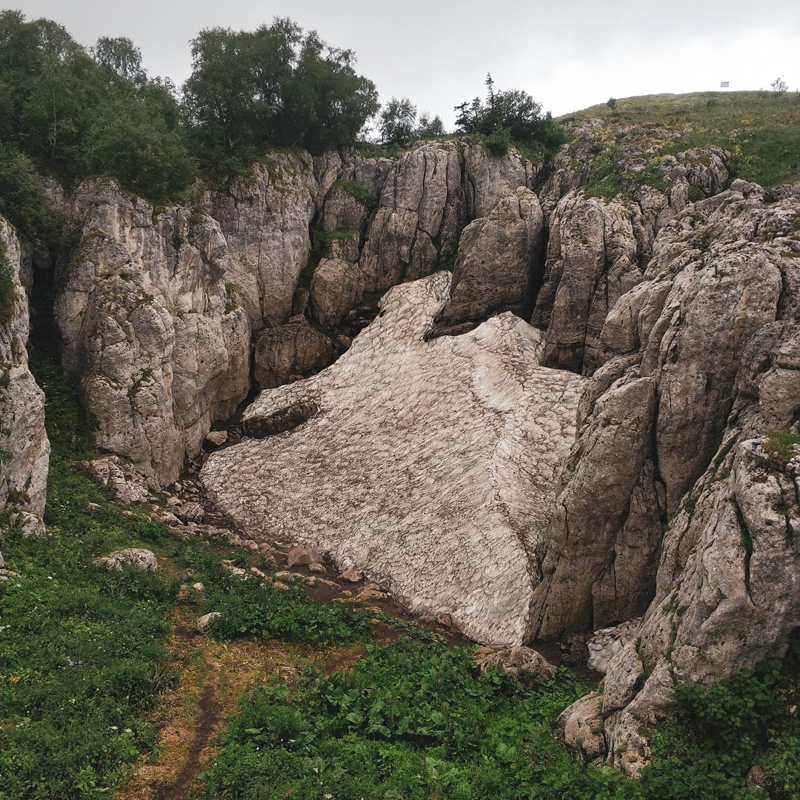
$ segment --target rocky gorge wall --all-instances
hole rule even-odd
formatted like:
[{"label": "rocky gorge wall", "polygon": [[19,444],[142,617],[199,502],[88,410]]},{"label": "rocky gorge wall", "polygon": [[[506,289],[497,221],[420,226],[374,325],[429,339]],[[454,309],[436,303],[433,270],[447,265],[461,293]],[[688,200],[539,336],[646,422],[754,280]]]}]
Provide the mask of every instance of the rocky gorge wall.
[{"label": "rocky gorge wall", "polygon": [[8,523],[30,534],[43,531],[42,518],[45,506],[50,446],[44,427],[44,395],[28,368],[28,354],[29,312],[27,291],[20,280],[21,264],[20,242],[6,219],[0,218],[0,278],[3,302],[0,306],[0,511],[8,512]]},{"label": "rocky gorge wall", "polygon": [[[266,541],[303,543],[327,552],[340,568],[356,567],[415,612],[448,615],[467,635],[486,643],[536,641],[643,617],[608,660],[603,695],[580,706],[602,734],[598,752],[633,772],[649,758],[641,722],[671,713],[674,680],[712,681],[781,652],[800,619],[797,434],[800,417],[798,320],[800,315],[800,189],[797,184],[768,193],[733,177],[730,155],[715,145],[679,152],[680,131],[661,127],[613,129],[591,120],[574,126],[575,137],[547,168],[464,141],[418,143],[397,158],[367,158],[358,153],[273,154],[241,185],[200,195],[195,207],[155,210],[106,181],[84,184],[66,204],[83,225],[81,247],[62,279],[55,311],[64,342],[64,364],[98,423],[97,446],[126,458],[156,488],[172,484],[214,423],[229,418],[255,385],[264,391],[243,413],[243,442],[212,454],[202,473],[207,488],[236,523]],[[787,437],[789,458],[778,464],[769,456],[776,431]]]}]

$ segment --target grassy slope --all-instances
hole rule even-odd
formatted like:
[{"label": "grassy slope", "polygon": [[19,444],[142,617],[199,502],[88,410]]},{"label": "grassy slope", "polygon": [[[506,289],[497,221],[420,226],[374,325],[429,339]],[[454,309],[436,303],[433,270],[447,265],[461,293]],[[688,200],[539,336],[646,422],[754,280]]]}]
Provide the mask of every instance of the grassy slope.
[{"label": "grassy slope", "polygon": [[766,189],[800,180],[800,96],[796,93],[759,92],[710,92],[679,95],[670,94],[648,95],[617,100],[614,110],[604,103],[558,118],[562,122],[596,118],[615,125],[664,125],[684,132],[675,143],[676,152],[707,144],[719,145],[733,154],[737,177],[760,184]]}]

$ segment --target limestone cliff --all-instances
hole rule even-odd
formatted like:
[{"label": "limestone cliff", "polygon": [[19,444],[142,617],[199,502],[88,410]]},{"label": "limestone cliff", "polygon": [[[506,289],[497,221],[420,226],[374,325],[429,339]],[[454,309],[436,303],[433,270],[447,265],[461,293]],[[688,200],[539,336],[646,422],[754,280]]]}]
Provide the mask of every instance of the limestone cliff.
[{"label": "limestone cliff", "polygon": [[27,291],[20,281],[20,244],[12,228],[5,219],[0,218],[0,351],[0,512],[8,512],[11,523],[29,533],[42,530],[41,518],[44,511],[50,446],[44,427],[44,395],[29,369],[27,349],[29,325],[29,313]]},{"label": "limestone cliff", "polygon": [[236,303],[230,281],[231,254],[216,220],[185,208],[169,208],[156,215],[146,202],[124,196],[114,182],[92,182],[82,185],[72,202],[72,212],[83,220],[83,236],[78,252],[62,277],[63,286],[56,301],[56,314],[63,341],[63,362],[66,375],[79,383],[86,407],[97,422],[97,447],[125,457],[157,488],[177,480],[185,457],[196,454],[213,420],[230,416],[248,391],[250,327],[245,309]]}]

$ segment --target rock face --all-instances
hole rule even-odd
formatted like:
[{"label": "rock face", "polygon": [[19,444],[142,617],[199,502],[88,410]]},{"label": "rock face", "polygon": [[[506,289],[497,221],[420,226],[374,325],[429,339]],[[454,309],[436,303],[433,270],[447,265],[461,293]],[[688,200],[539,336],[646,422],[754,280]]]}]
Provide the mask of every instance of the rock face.
[{"label": "rock face", "polygon": [[382,312],[333,366],[316,377],[263,393],[245,414],[245,427],[253,435],[279,434],[250,440],[211,455],[201,477],[223,508],[255,536],[312,545],[328,552],[341,570],[356,567],[417,613],[448,614],[460,629],[478,641],[519,643],[528,636],[530,600],[537,577],[536,557],[552,512],[555,485],[574,438],[577,407],[584,381],[577,375],[538,367],[541,337],[532,327],[510,313],[498,315],[467,335],[423,341],[432,319],[449,297],[450,273],[443,272],[392,290],[382,299]]},{"label": "rock face", "polygon": [[[671,714],[675,681],[711,682],[784,652],[791,632],[800,626],[798,498],[800,451],[795,444],[800,412],[800,243],[796,232],[800,211],[800,193],[790,188],[776,192],[776,202],[767,204],[759,187],[736,180],[730,190],[689,206],[659,232],[643,282],[621,297],[607,317],[601,336],[606,362],[593,377],[581,404],[595,420],[598,406],[613,391],[649,380],[655,383],[649,459],[653,466],[649,501],[642,502],[647,481],[636,480],[641,499],[631,509],[651,508],[654,525],[659,515],[668,531],[659,546],[650,549],[658,565],[644,619],[635,636],[608,659],[603,706],[608,752],[616,765],[634,774],[651,757],[640,723]],[[559,585],[550,608],[577,585],[573,571],[560,560],[536,601]],[[586,533],[571,538],[571,547],[592,546],[599,526],[611,516],[603,513],[586,522]],[[632,550],[635,539],[618,537],[610,561],[619,584],[621,555]],[[614,621],[595,612],[603,578],[592,587],[593,622]],[[601,469],[618,477],[622,471],[607,462]],[[579,439],[579,449],[593,427],[589,421]],[[590,465],[597,447],[577,462]],[[567,519],[582,524],[572,505]],[[559,517],[558,508],[547,536],[552,537]],[[617,380],[603,392],[605,382]]]},{"label": "rock face", "polygon": [[311,283],[309,304],[312,315],[321,325],[334,328],[340,325],[350,310],[360,303],[363,292],[364,279],[360,269],[354,264],[340,260],[323,259],[315,271]]},{"label": "rock face", "polygon": [[0,511],[7,509],[14,518],[11,523],[22,526],[28,533],[42,530],[41,517],[44,511],[50,448],[44,425],[44,396],[28,367],[27,347],[29,324],[28,295],[20,280],[20,246],[12,227],[0,217]]},{"label": "rock face", "polygon": [[[636,127],[618,132],[622,139],[620,147],[602,130],[586,122],[582,136],[573,145],[565,145],[556,160],[554,174],[539,193],[551,228],[544,279],[531,322],[548,333],[544,365],[592,374],[604,361],[600,335],[606,318],[618,299],[642,281],[658,232],[688,206],[690,194],[703,198],[723,191],[732,171],[728,153],[714,146],[673,155],[661,156],[664,139],[680,138],[678,132],[665,128],[649,130]],[[609,201],[600,196],[586,196],[585,183],[594,193],[609,194],[604,181],[597,178],[604,173],[626,192]]]},{"label": "rock face", "polygon": [[[765,325],[797,317],[798,243],[786,236],[799,212],[796,200],[788,198],[767,206],[758,187],[738,181],[732,189],[689,206],[660,230],[642,282],[620,297],[607,316],[600,335],[602,367],[594,373],[581,402],[580,434],[562,481],[542,568],[546,577],[536,590],[533,610],[536,635],[545,637],[583,626],[598,628],[644,613],[654,593],[662,530],[677,512],[682,498],[706,469],[723,441],[725,422],[732,410],[734,385],[748,341]],[[785,427],[795,420],[790,414],[780,424]],[[771,234],[759,238],[757,231],[767,229]]]},{"label": "rock face", "polygon": [[425,144],[403,155],[393,167],[383,186],[375,218],[371,225],[359,264],[365,280],[365,291],[383,291],[405,280],[412,280],[430,274],[435,266],[455,254],[459,235],[466,221],[460,152],[454,143]]},{"label": "rock face", "polygon": [[463,231],[453,275],[450,300],[436,317],[436,334],[464,332],[498,311],[511,311],[523,317],[529,316],[534,273],[543,247],[543,215],[536,195],[528,189],[520,186],[515,192],[501,199],[488,215],[472,222]]},{"label": "rock face", "polygon": [[326,367],[331,362],[333,355],[333,347],[330,339],[312,328],[303,316],[292,317],[287,324],[282,326],[263,330],[257,338],[254,362],[254,378],[261,389],[274,388]]},{"label": "rock face", "polygon": [[168,208],[154,219],[152,208],[141,200],[133,201],[122,195],[114,182],[91,182],[79,188],[72,211],[84,219],[83,237],[78,253],[63,279],[64,287],[57,298],[56,313],[63,340],[63,361],[66,375],[79,383],[85,404],[98,422],[97,447],[127,457],[141,474],[161,487],[178,479],[185,455],[196,454],[213,420],[230,416],[248,391],[250,326],[245,311],[233,301],[229,270],[232,260],[217,222],[183,208]]},{"label": "rock face", "polygon": [[206,197],[207,211],[218,223],[227,246],[230,261],[226,266],[226,281],[236,284],[235,299],[245,308],[254,332],[265,326],[275,327],[286,322],[291,313],[292,299],[300,273],[307,263],[310,250],[309,226],[314,216],[316,188],[313,161],[307,153],[296,155],[270,153],[266,158],[266,167],[255,167],[252,178],[234,183],[228,192],[212,192]]}]

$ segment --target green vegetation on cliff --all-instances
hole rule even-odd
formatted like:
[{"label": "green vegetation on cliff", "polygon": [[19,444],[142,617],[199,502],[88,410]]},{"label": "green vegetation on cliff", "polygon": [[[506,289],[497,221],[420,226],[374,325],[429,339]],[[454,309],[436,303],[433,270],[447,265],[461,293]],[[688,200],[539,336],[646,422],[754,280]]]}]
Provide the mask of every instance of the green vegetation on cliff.
[{"label": "green vegetation on cliff", "polygon": [[759,91],[755,92],[710,92],[679,95],[667,94],[642,96],[616,100],[612,107],[606,103],[558,118],[561,123],[598,118],[608,125],[622,127],[633,125],[648,127],[666,126],[681,132],[680,138],[665,143],[662,155],[672,154],[706,145],[717,145],[731,152],[737,177],[760,184],[766,189],[800,180],[800,97],[795,93]]}]

